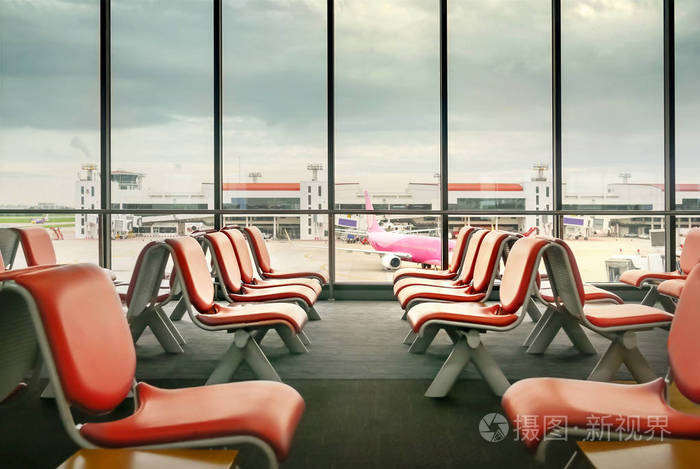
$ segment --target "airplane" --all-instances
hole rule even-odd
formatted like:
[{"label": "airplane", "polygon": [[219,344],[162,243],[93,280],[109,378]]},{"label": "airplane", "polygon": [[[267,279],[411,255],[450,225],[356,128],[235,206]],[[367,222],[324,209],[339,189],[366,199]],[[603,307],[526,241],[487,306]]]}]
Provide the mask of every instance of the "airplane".
[{"label": "airplane", "polygon": [[49,221],[49,216],[48,214],[44,216],[39,218],[32,219],[31,222],[33,224],[44,224]]},{"label": "airplane", "polygon": [[[353,251],[381,255],[381,265],[387,270],[397,270],[403,260],[428,266],[432,265],[441,266],[441,238],[432,236],[422,236],[391,231],[387,231],[379,225],[375,215],[368,215],[368,224],[367,239],[373,250],[355,249],[342,249],[348,251]],[[369,194],[365,190],[365,210],[374,210]],[[449,250],[452,251],[455,245],[456,240],[449,240]]]}]

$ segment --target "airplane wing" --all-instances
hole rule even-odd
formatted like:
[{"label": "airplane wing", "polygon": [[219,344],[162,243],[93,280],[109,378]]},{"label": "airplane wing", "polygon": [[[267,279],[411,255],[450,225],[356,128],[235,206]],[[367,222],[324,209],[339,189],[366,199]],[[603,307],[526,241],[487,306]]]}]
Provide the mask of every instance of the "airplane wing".
[{"label": "airplane wing", "polygon": [[394,255],[398,257],[403,260],[410,261],[412,260],[412,255],[409,253],[405,253],[389,251],[383,251],[368,249],[360,249],[342,248],[336,247],[336,250],[339,250],[351,252],[358,252],[368,254],[387,255]]}]

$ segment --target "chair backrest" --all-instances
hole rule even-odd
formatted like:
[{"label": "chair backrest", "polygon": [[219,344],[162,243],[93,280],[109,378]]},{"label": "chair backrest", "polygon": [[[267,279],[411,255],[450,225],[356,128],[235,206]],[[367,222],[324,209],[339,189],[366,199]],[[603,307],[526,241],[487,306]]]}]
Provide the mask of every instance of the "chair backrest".
[{"label": "chair backrest", "polygon": [[48,265],[52,265],[56,264],[56,256],[50,236],[46,229],[39,227],[24,227],[22,228],[15,228],[19,235],[27,266]]},{"label": "chair backrest", "polygon": [[12,266],[14,261],[19,244],[19,233],[14,228],[0,228],[0,252],[3,258],[3,268],[5,269]]},{"label": "chair backrest", "polygon": [[[541,239],[551,239],[551,241],[562,248],[568,260],[572,276],[569,280],[573,283],[577,293],[580,305],[583,306],[585,302],[585,288],[575,256],[569,245],[563,239],[557,238],[553,238],[541,237]],[[549,276],[550,283],[556,283],[560,276]]]},{"label": "chair backrest", "polygon": [[193,237],[185,236],[186,237],[169,238],[164,241],[172,248],[177,274],[181,281],[183,288],[186,292],[192,306],[200,313],[210,312],[214,305],[214,287],[206,257],[199,243]]},{"label": "chair backrest", "polygon": [[542,251],[549,243],[546,239],[531,237],[524,237],[517,240],[511,248],[504,269],[499,291],[501,306],[503,313],[514,314],[521,308],[528,296],[532,282],[537,273]]},{"label": "chair backrest", "polygon": [[128,324],[124,316],[120,300],[109,276],[100,267],[90,264],[73,264],[47,269],[38,269],[15,278],[15,282],[28,291],[36,304],[41,322],[58,375],[61,387],[68,403],[91,412],[100,413],[111,411],[125,399],[133,383],[136,363],[136,357]]},{"label": "chair backrest", "polygon": [[537,237],[551,242],[543,254],[543,259],[555,304],[564,307],[565,311],[584,323],[589,324],[583,312],[583,305],[585,301],[584,288],[574,255],[566,242],[560,239],[545,237]]},{"label": "chair backrest", "polygon": [[469,239],[475,229],[475,228],[467,226],[463,226],[460,230],[457,236],[455,246],[452,252],[452,256],[448,271],[451,273],[456,273],[463,263],[465,252]]},{"label": "chair backrest", "polygon": [[241,275],[233,245],[228,236],[221,232],[213,232],[205,234],[205,238],[209,244],[218,268],[219,274],[227,291],[231,293],[236,293],[240,291],[242,287],[242,282]]},{"label": "chair backrest", "polygon": [[4,272],[6,270],[4,260],[0,251],[0,272]]},{"label": "chair backrest", "polygon": [[156,241],[151,241],[144,246],[140,252],[135,263],[130,281],[124,298],[124,302],[127,306],[130,305],[133,297],[137,281],[142,269],[144,258],[152,247],[159,243]]},{"label": "chair backrest", "polygon": [[680,257],[680,270],[685,273],[689,273],[696,264],[700,263],[700,228],[691,228],[687,233]]},{"label": "chair backrest", "polygon": [[492,284],[495,275],[498,269],[505,241],[511,236],[509,233],[495,230],[487,233],[484,237],[478,251],[476,258],[471,286],[472,292],[486,292]]},{"label": "chair backrest", "polygon": [[697,357],[698,353],[698,330],[700,330],[700,315],[698,310],[700,306],[700,267],[695,266],[690,273],[676,308],[668,339],[668,355],[672,376],[678,388],[684,396],[696,403],[700,403],[700,362]]},{"label": "chair backrest", "polygon": [[458,280],[462,285],[468,285],[472,280],[476,259],[484,237],[490,232],[487,230],[476,230],[471,236],[465,253],[461,271]]},{"label": "chair backrest", "polygon": [[[0,403],[9,396],[28,375],[29,371],[36,368],[39,350],[31,317],[27,310],[25,302],[20,296],[6,289],[0,289],[0,342]],[[0,282],[11,280],[20,275],[26,273],[29,269],[20,269],[0,272]]]},{"label": "chair backrest", "polygon": [[235,253],[242,281],[246,284],[254,283],[254,270],[251,258],[248,249],[248,245],[243,234],[240,230],[231,228],[233,229],[223,229],[221,232],[227,236],[231,242]]},{"label": "chair backrest", "polygon": [[271,258],[261,231],[256,226],[244,227],[249,239],[253,252],[256,257],[257,263],[261,271],[265,273],[272,272]]}]

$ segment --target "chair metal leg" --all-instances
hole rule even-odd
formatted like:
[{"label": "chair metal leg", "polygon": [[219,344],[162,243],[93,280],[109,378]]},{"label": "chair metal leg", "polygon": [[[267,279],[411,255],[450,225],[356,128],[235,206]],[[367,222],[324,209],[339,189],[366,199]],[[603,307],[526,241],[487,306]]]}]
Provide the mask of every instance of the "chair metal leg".
[{"label": "chair metal leg", "polygon": [[602,381],[606,382],[611,380],[623,362],[623,354],[624,347],[620,342],[618,337],[616,337],[589,375],[587,379],[594,381]]},{"label": "chair metal leg", "polygon": [[457,331],[453,329],[449,328],[445,328],[444,330],[449,337],[453,344],[457,343],[457,342],[461,336],[461,334]]},{"label": "chair metal leg", "polygon": [[471,360],[496,396],[502,396],[508,388],[510,384],[497,363],[489,353],[481,341],[479,332],[471,329],[467,334],[463,333],[455,345],[425,394],[426,397],[443,397],[447,395],[463,370]]},{"label": "chair metal leg", "polygon": [[540,318],[535,324],[526,339],[523,343],[523,346],[528,347],[530,346],[540,331],[545,325],[549,318],[554,314],[555,310],[551,307],[547,307],[547,308]]},{"label": "chair metal leg", "polygon": [[447,395],[459,377],[459,376],[471,359],[471,353],[466,341],[466,337],[462,337],[454,346],[450,354],[433,380],[427,391],[425,392],[424,396],[434,398],[443,397]]},{"label": "chair metal leg", "polygon": [[419,334],[415,333],[411,328],[407,334],[402,343],[406,345],[411,345]]},{"label": "chair metal leg", "polygon": [[255,331],[251,332],[251,336],[256,342],[260,344],[263,340],[269,330],[269,328],[262,328]]},{"label": "chair metal leg", "polygon": [[167,353],[184,353],[184,351],[179,340],[173,333],[168,324],[170,319],[161,317],[154,307],[150,311],[142,313],[149,316],[147,324],[160,344]]},{"label": "chair metal leg", "polygon": [[307,316],[310,321],[314,321],[321,320],[321,318],[314,306],[309,306],[307,310],[306,309]]},{"label": "chair metal leg", "polygon": [[530,354],[540,354],[544,353],[562,327],[561,321],[558,314],[556,312],[548,310],[549,314],[545,313],[545,314],[536,325],[537,333],[532,339],[527,351]]},{"label": "chair metal leg", "polygon": [[495,360],[488,352],[483,344],[479,341],[478,347],[469,347],[472,354],[472,361],[491,389],[494,394],[501,397],[509,387],[511,385]]},{"label": "chair metal leg", "polygon": [[532,298],[528,298],[528,304],[526,308],[526,312],[530,317],[532,319],[533,323],[537,323],[540,319],[542,315],[542,314]]},{"label": "chair metal leg", "polygon": [[281,382],[281,379],[276,371],[267,358],[258,344],[253,340],[248,340],[244,350],[243,350],[246,362],[257,378],[261,380],[276,381]]},{"label": "chair metal leg", "polygon": [[581,354],[593,355],[597,354],[597,351],[591,342],[581,324],[574,318],[564,313],[560,313],[561,324],[564,331],[572,343],[578,350]]},{"label": "chair metal leg", "polygon": [[416,338],[409,349],[409,352],[415,354],[421,354],[425,352],[433,341],[439,330],[439,328],[435,327],[424,327],[422,331]]},{"label": "chair metal leg", "polygon": [[186,341],[180,332],[169,318],[161,306],[156,306],[155,309],[156,314],[158,314],[163,322],[168,328],[172,334],[176,339],[180,345],[186,344]]},{"label": "chair metal leg", "polygon": [[228,349],[223,355],[215,368],[205,383],[206,385],[226,383],[230,381],[232,377],[244,359],[244,353],[234,340]]},{"label": "chair metal leg", "polygon": [[651,286],[649,290],[643,299],[641,303],[643,305],[649,306],[653,307],[656,303],[658,299],[659,295],[658,290],[656,286]]},{"label": "chair metal leg", "polygon": [[181,297],[176,304],[173,310],[170,315],[170,319],[173,321],[177,321],[181,320],[184,315],[187,311],[187,305]]},{"label": "chair metal leg", "polygon": [[298,335],[293,332],[289,327],[282,325],[275,327],[277,332],[291,353],[296,354],[307,353],[308,350]]},{"label": "chair metal leg", "polygon": [[298,335],[303,344],[307,346],[307,348],[310,344],[310,341],[308,337],[304,331],[303,330],[299,332]]}]

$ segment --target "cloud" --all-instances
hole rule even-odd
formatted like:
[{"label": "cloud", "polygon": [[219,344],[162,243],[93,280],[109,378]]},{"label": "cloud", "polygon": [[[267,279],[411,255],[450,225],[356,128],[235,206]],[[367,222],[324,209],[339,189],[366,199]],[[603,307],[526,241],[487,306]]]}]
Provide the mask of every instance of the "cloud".
[{"label": "cloud", "polygon": [[[388,190],[403,191],[408,182],[430,182],[439,166],[439,40],[437,3],[424,0],[380,1],[343,0],[336,2],[335,99],[336,179]],[[114,168],[143,170],[154,190],[170,186],[198,191],[198,183],[211,179],[213,91],[212,3],[208,0],[116,0],[112,2],[112,145]],[[79,135],[94,160],[99,154],[99,13],[96,1],[0,0],[0,142],[2,178],[46,190],[30,197],[13,190],[4,192],[2,201],[49,197],[71,202],[75,172],[85,156],[70,142]],[[639,182],[658,182],[663,153],[662,3],[655,0],[583,0],[563,3],[562,40],[564,175],[582,190],[617,180],[617,172],[630,171]],[[448,3],[450,180],[517,181],[529,178],[531,164],[548,160],[551,154],[551,21],[548,1],[474,0]],[[308,177],[307,162],[326,162],[326,0],[224,0],[224,133],[225,181],[246,180],[248,171],[261,171],[266,181],[296,181]],[[700,175],[700,97],[696,83],[700,65],[700,3],[676,2],[678,179],[695,183]],[[46,183],[52,178],[64,178],[64,184]]]}]

